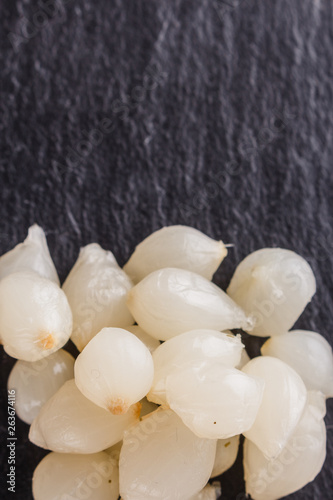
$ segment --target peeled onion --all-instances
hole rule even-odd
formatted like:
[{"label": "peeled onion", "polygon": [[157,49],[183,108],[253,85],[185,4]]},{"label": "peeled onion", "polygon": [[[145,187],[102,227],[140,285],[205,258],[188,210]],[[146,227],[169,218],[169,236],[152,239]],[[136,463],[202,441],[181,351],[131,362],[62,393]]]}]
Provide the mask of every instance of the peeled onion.
[{"label": "peeled onion", "polygon": [[245,365],[242,370],[247,375],[259,377],[264,380],[265,386],[262,401],[253,426],[248,430],[243,433],[245,437],[252,441],[261,451],[265,455],[269,458],[273,458],[277,457],[287,442],[296,427],[303,412],[306,403],[307,393],[305,386],[300,376],[284,362],[276,358],[265,356],[255,358]]},{"label": "peeled onion", "polygon": [[52,398],[47,401],[30,427],[29,438],[35,445],[61,453],[95,453],[103,450],[122,440],[124,432],[129,426],[138,421],[141,407],[139,403],[132,406],[125,415],[114,415],[96,405],[82,395],[76,385],[74,380],[70,380],[63,385]]},{"label": "peeled onion", "polygon": [[125,266],[124,269],[136,284],[152,272],[160,269],[169,267],[185,269],[197,273],[210,280],[224,258],[227,254],[227,250],[222,241],[217,241],[207,236],[201,232],[191,227],[179,225],[163,228],[153,233],[145,239],[136,247],[134,252]]},{"label": "peeled onion", "polygon": [[29,228],[27,238],[21,243],[5,254],[0,257],[0,280],[12,273],[26,271],[34,271],[39,275],[52,281],[59,285],[59,278],[53,262],[50,255],[45,235],[43,229],[36,224],[35,224]]},{"label": "peeled onion", "polygon": [[276,248],[264,248],[250,254],[238,265],[227,290],[228,295],[250,316],[255,320],[254,328],[248,332],[253,335],[265,337],[285,333],[292,327],[316,291],[316,284],[314,275],[311,268],[304,258],[289,250]]},{"label": "peeled onion", "polygon": [[310,393],[307,405],[301,419],[277,458],[269,461],[253,442],[246,439],[244,445],[244,463],[246,491],[255,500],[275,500],[290,494],[301,488],[314,479],[322,468],[326,455],[326,428],[323,420],[322,405],[324,396],[319,393]]},{"label": "peeled onion", "polygon": [[34,500],[72,500],[76,499],[93,500],[118,500],[119,494],[119,471],[117,462],[104,452],[84,455],[64,454],[56,453],[52,452],[42,459],[35,470],[32,483]]},{"label": "peeled onion", "polygon": [[293,368],[302,378],[308,390],[317,390],[322,392],[328,397],[333,397],[333,356],[332,349],[329,343],[325,340],[323,336],[315,332],[302,330],[295,330],[284,334],[270,338],[269,340],[265,342],[261,349],[262,354],[279,358]]},{"label": "peeled onion", "polygon": [[146,395],[152,385],[154,369],[152,357],[148,349],[136,336],[125,330],[118,328],[103,328],[89,343],[77,358],[75,364],[75,381],[82,394],[99,406],[106,409],[115,415],[120,415],[127,412],[131,405],[139,401]]},{"label": "peeled onion", "polygon": [[249,329],[249,322],[241,308],[236,305],[219,287],[197,274],[186,270],[171,268],[166,268],[152,273],[144,279],[129,292],[127,304],[137,323],[150,335],[160,340],[166,340],[189,330],[202,328],[220,330],[239,328]]},{"label": "peeled onion", "polygon": [[10,356],[27,361],[36,361],[54,352],[63,346],[69,339],[72,329],[72,314],[65,294],[55,283],[38,275],[31,271],[10,274],[0,282],[0,334],[5,350]]},{"label": "peeled onion", "polygon": [[133,323],[133,319],[126,305],[127,293],[133,286],[131,281],[124,271],[119,267],[113,254],[109,251],[103,250],[98,244],[94,243],[83,247],[75,264],[68,276],[63,286],[73,313],[73,331],[71,339],[77,347],[81,351],[94,336],[104,327],[124,327]]},{"label": "peeled onion", "polygon": [[211,476],[213,478],[222,474],[227,470],[232,467],[237,457],[239,446],[240,435],[236,435],[227,439],[218,439],[217,444],[215,460]]},{"label": "peeled onion", "polygon": [[167,404],[165,391],[166,379],[173,371],[189,362],[198,361],[205,361],[205,362],[217,360],[227,367],[234,367],[240,362],[241,354],[244,349],[240,336],[236,336],[230,333],[221,332],[214,330],[206,330],[202,329],[189,331],[172,338],[161,344],[153,353],[154,369],[154,378],[152,386],[148,394],[148,399],[158,404]]},{"label": "peeled onion", "polygon": [[198,438],[186,427],[175,413],[169,410],[160,409],[146,417],[140,422],[126,431],[120,455],[120,489],[121,497],[125,500],[153,500],[157,499],[170,500],[188,500],[205,486],[211,473],[214,461],[216,449],[216,441]]},{"label": "peeled onion", "polygon": [[15,389],[15,406],[16,414],[25,422],[30,425],[39,412],[41,408],[57,391],[66,381],[74,378],[74,358],[67,352],[61,349],[45,358],[34,362],[30,362],[19,360],[15,363],[8,380],[8,390]]},{"label": "peeled onion", "polygon": [[199,361],[191,363],[174,371],[166,378],[166,395],[169,406],[196,435],[203,438],[218,439],[225,439],[244,432],[251,428],[255,420],[261,401],[264,385],[260,378],[247,375],[236,369],[228,368],[217,362],[204,363]]}]

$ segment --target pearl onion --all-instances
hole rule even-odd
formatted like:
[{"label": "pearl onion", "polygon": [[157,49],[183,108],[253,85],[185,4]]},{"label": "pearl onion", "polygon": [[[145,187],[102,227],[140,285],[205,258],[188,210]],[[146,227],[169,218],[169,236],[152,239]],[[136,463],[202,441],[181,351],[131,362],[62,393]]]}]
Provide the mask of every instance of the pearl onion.
[{"label": "pearl onion", "polygon": [[5,350],[10,356],[27,361],[36,361],[54,352],[63,346],[69,339],[72,329],[72,314],[65,294],[55,283],[39,276],[33,272],[26,271],[12,274],[3,279],[0,283],[0,333]]},{"label": "pearl onion", "polygon": [[120,455],[120,494],[126,500],[154,500],[158,498],[165,500],[187,500],[200,491],[208,481],[213,466],[216,450],[216,441],[198,438],[186,427],[175,413],[169,410],[160,409],[146,417],[140,422],[126,431]]},{"label": "pearl onion", "polygon": [[322,468],[326,455],[326,429],[321,408],[325,398],[322,394],[309,392],[307,405],[301,419],[278,456],[273,460],[267,459],[254,443],[245,438],[244,447],[244,466],[246,486],[246,492],[256,500],[273,500],[289,495],[298,490],[314,479]]},{"label": "pearl onion", "polygon": [[294,430],[301,416],[305,406],[307,394],[305,386],[302,380],[298,374],[284,362],[276,358],[265,356],[255,358],[245,365],[242,370],[245,374],[263,379],[265,383],[263,398],[253,426],[242,434],[251,441],[269,458],[275,458],[283,448]]},{"label": "pearl onion", "polygon": [[224,366],[235,367],[240,361],[241,357],[241,353],[244,349],[240,336],[235,336],[230,333],[219,332],[214,330],[193,330],[181,334],[168,340],[159,346],[153,353],[154,369],[154,378],[152,386],[148,394],[148,399],[158,404],[167,404],[166,395],[166,379],[172,372],[180,366],[185,366],[187,362],[200,361],[220,361]]},{"label": "pearl onion", "polygon": [[315,332],[300,330],[295,330],[284,334],[273,337],[264,343],[261,349],[262,354],[279,358],[293,368],[302,378],[308,390],[319,390],[328,397],[333,397],[333,356],[332,349],[329,343],[325,340],[323,336]]},{"label": "pearl onion", "polygon": [[125,330],[117,328],[104,328],[93,338],[78,357],[75,363],[75,382],[82,393],[94,403],[108,410],[115,415],[120,415],[126,412],[131,405],[139,401],[146,395],[150,388],[153,380],[153,362],[152,357],[148,349],[136,336]]},{"label": "pearl onion", "polygon": [[220,330],[247,327],[248,321],[243,311],[217,286],[199,275],[189,271],[180,269],[166,268],[152,273],[144,279],[129,292],[127,304],[137,323],[150,335],[160,340],[167,340],[181,333],[194,329],[206,328]]},{"label": "pearl onion", "polygon": [[45,457],[38,465],[34,472],[33,479],[33,492],[34,500],[64,500],[68,499],[103,500],[118,500],[119,492],[119,471],[117,462],[111,458],[108,454],[101,452],[93,454],[81,455],[56,453],[52,452]]},{"label": "pearl onion", "polygon": [[222,241],[215,241],[201,232],[191,227],[180,225],[165,227],[153,233],[140,243],[137,247],[124,268],[136,284],[153,271],[168,267],[179,268],[195,272],[210,280],[224,258],[227,254],[227,250]]},{"label": "pearl onion", "polygon": [[185,366],[173,371],[166,379],[166,394],[168,403],[171,409],[175,411],[185,424],[191,429],[193,433],[202,438],[219,439],[225,439],[244,432],[251,428],[256,418],[262,397],[263,389],[262,379],[246,375],[237,369],[228,368],[217,362],[205,362],[199,361],[190,363]]},{"label": "pearl onion", "polygon": [[49,252],[45,235],[43,229],[36,224],[35,224],[29,228],[27,238],[21,243],[5,254],[0,257],[0,280],[12,273],[26,271],[34,271],[42,277],[49,279],[59,285],[59,280],[57,272]]},{"label": "pearl onion", "polygon": [[278,248],[264,248],[249,255],[238,265],[227,290],[228,295],[249,315],[254,318],[255,324],[249,334],[266,337],[285,333],[292,327],[316,291],[316,284],[314,275],[309,265],[302,257],[291,251]]},{"label": "pearl onion", "polygon": [[35,445],[61,453],[95,453],[110,447],[122,439],[125,430],[139,419],[141,407],[139,403],[131,407],[125,415],[115,416],[96,405],[86,398],[82,394],[77,388],[74,380],[70,380],[63,385],[51,399],[47,401],[30,427],[29,438]]},{"label": "pearl onion", "polygon": [[18,416],[25,422],[30,425],[39,412],[44,403],[49,400],[66,381],[74,378],[74,358],[67,352],[61,349],[45,358],[34,362],[29,362],[21,360],[16,362],[10,374],[8,381],[8,390],[15,389],[15,409]]},{"label": "pearl onion", "polygon": [[75,264],[68,276],[63,286],[73,313],[73,331],[71,339],[77,347],[81,351],[94,336],[104,327],[124,327],[133,323],[133,318],[126,305],[127,293],[133,286],[131,281],[124,271],[119,267],[112,253],[103,249],[96,243],[82,248]]}]

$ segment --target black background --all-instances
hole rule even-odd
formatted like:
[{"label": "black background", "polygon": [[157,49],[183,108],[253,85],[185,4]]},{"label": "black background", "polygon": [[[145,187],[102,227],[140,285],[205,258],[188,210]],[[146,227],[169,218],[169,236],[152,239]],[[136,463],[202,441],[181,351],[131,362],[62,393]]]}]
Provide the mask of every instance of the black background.
[{"label": "black background", "polygon": [[[109,0],[59,1],[54,13],[54,1],[50,0],[48,14],[37,1],[1,0],[0,178],[1,182],[0,251],[7,251],[25,237],[29,225],[37,221],[47,233],[50,249],[62,281],[75,261],[80,246],[95,241],[114,252],[120,264],[124,264],[137,243],[155,229],[177,223],[192,225],[213,237],[234,244],[214,280],[225,289],[238,261],[253,250],[267,246],[279,246],[295,250],[309,261],[317,278],[318,292],[297,323],[298,327],[321,332],[332,344],[333,196],[332,184],[333,134],[333,89],[332,80],[333,20],[331,0],[215,0]],[[28,427],[17,420],[17,478],[15,495],[6,493],[5,479],[7,455],[4,443],[1,448],[2,498],[31,499],[31,474],[44,452],[27,443]],[[333,400],[327,402],[328,454],[324,468],[315,481],[289,499],[330,499],[333,489]],[[238,464],[222,477],[223,499],[242,500],[243,485],[239,457]],[[6,380],[13,361],[1,351],[1,433],[6,439]]]}]

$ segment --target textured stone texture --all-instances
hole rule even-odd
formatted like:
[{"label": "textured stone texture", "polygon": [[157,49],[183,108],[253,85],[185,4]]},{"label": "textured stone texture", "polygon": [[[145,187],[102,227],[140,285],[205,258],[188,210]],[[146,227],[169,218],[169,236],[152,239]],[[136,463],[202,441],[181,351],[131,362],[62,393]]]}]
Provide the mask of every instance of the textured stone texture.
[{"label": "textured stone texture", "polygon": [[[0,4],[1,35],[0,137],[1,145],[0,168],[1,192],[0,247],[3,253],[25,237],[28,226],[36,221],[46,229],[50,248],[62,280],[76,259],[79,247],[94,240],[113,251],[122,265],[138,242],[152,231],[166,224],[185,223],[234,245],[214,280],[225,288],[238,261],[253,250],[266,246],[280,246],[296,250],[312,264],[318,283],[318,292],[296,326],[319,331],[333,344],[332,226],[333,218],[332,152],[333,148],[333,105],[332,64],[333,26],[332,3],[328,0],[217,0],[112,0],[62,0],[56,1],[2,0]],[[17,493],[8,495],[2,475],[1,498],[29,499],[32,470],[44,453],[27,442],[28,427],[17,421]],[[301,500],[327,500],[333,490],[333,401],[328,401],[328,457],[323,470],[314,482],[290,498]],[[244,499],[240,460],[222,479],[224,500]],[[13,361],[1,353],[1,401],[6,401],[6,379]],[[6,439],[6,406],[1,413],[1,436]],[[6,463],[6,448],[1,447],[1,465]]]}]

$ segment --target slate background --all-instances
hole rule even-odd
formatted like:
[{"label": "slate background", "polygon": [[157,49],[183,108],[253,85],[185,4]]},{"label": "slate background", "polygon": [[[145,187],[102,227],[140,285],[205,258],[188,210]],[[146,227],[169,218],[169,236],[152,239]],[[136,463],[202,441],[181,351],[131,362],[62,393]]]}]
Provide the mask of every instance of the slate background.
[{"label": "slate background", "polygon": [[[297,251],[312,264],[318,283],[318,292],[296,325],[321,332],[332,343],[333,197],[332,172],[333,96],[332,73],[333,25],[332,2],[321,0],[215,0],[122,0],[106,1],[44,0],[44,11],[37,1],[1,0],[0,174],[1,186],[0,249],[4,253],[25,237],[29,225],[36,221],[46,230],[49,246],[62,280],[76,259],[79,247],[95,240],[113,251],[123,265],[138,242],[154,230],[168,224],[188,224],[234,245],[214,280],[225,288],[237,263],[249,252],[264,246],[280,246]],[[17,493],[7,495],[3,477],[6,472],[6,380],[13,361],[1,351],[1,435],[1,498],[30,499],[31,474],[44,452],[27,443],[28,427],[17,420]],[[297,500],[329,499],[333,490],[333,400],[328,401],[328,457],[320,476],[303,490],[287,498]],[[240,460],[222,479],[223,500],[244,499]]]}]

